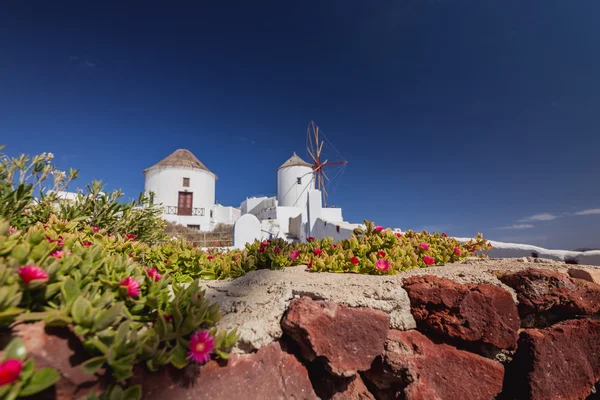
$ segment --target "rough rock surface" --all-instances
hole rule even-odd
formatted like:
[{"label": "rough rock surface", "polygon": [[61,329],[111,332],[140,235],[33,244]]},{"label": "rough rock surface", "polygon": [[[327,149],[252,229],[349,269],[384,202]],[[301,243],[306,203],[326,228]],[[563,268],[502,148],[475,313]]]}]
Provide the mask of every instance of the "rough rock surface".
[{"label": "rough rock surface", "polygon": [[164,399],[175,400],[204,399],[219,400],[242,399],[267,399],[282,400],[293,399],[297,400],[312,399],[318,399],[308,378],[308,374],[305,368],[294,356],[283,351],[277,342],[261,349],[256,353],[249,355],[233,356],[223,367],[214,360],[199,368],[193,365],[189,366],[183,371],[165,368],[154,374],[138,374],[135,379],[137,383],[141,383],[143,390],[143,399]]},{"label": "rough rock surface", "polygon": [[80,364],[88,358],[82,346],[76,337],[67,328],[51,328],[45,329],[43,322],[17,324],[13,329],[13,335],[18,336],[22,339],[29,353],[35,360],[36,369],[45,368],[55,368],[61,375],[62,379],[53,387],[36,396],[40,398],[63,399],[72,399],[84,396],[94,390],[101,388],[101,383],[97,377],[86,374],[79,368]]},{"label": "rough rock surface", "polygon": [[399,331],[393,330],[389,333],[384,356],[374,363],[373,368],[364,375],[382,391],[379,396],[383,398],[402,398],[408,400],[425,400],[429,399],[460,400],[466,399],[475,400],[491,400],[501,391],[504,373],[504,367],[499,363],[445,344],[436,344],[417,331]]},{"label": "rough rock surface", "polygon": [[411,311],[419,327],[426,331],[434,333],[452,341],[456,341],[469,345],[482,345],[496,349],[515,349],[517,342],[520,323],[517,307],[510,293],[501,287],[485,284],[460,284],[448,279],[440,278],[430,275],[406,278],[403,287],[408,293],[411,303]]},{"label": "rough rock surface", "polygon": [[[279,271],[259,270],[232,281],[204,281],[200,284],[206,289],[207,297],[220,303],[223,316],[217,326],[221,329],[232,329],[237,327],[240,334],[240,341],[234,351],[240,353],[249,352],[267,345],[280,338],[282,333],[280,321],[290,301],[301,296],[306,296],[318,300],[332,301],[353,307],[367,307],[384,311],[390,315],[390,328],[401,330],[415,329],[416,323],[410,311],[410,302],[405,290],[401,287],[403,278],[428,274],[451,279],[459,283],[487,283],[504,287],[516,298],[514,291],[500,282],[494,271],[518,271],[526,268],[532,264],[517,261],[519,259],[479,259],[475,258],[458,263],[435,267],[411,270],[394,276],[374,276],[350,274],[316,273],[307,272],[303,266],[289,268]],[[570,265],[549,260],[538,259],[537,267],[566,273]]]},{"label": "rough rock surface", "polygon": [[389,316],[384,312],[367,308],[352,308],[325,301],[315,301],[307,297],[290,302],[289,309],[281,323],[284,331],[299,344],[303,357],[309,361],[313,361],[318,357],[324,359],[328,370],[335,375],[347,377],[353,376],[359,371],[367,370],[375,358],[383,352],[384,346],[389,328]]},{"label": "rough rock surface", "polygon": [[570,277],[584,280],[598,284],[600,284],[600,268],[596,267],[596,268],[589,267],[587,268],[571,268],[567,271]]},{"label": "rough rock surface", "polygon": [[600,321],[594,321],[587,319],[565,321],[544,329],[527,329],[522,332],[519,340],[518,349],[512,362],[507,369],[507,377],[504,391],[516,398],[524,398],[534,400],[558,399],[565,400],[585,399],[592,391],[593,385],[600,380]]},{"label": "rough rock surface", "polygon": [[309,371],[309,375],[317,396],[323,400],[375,400],[375,397],[371,394],[359,374],[349,378],[337,377],[329,374],[322,368],[317,370]]},{"label": "rough rock surface", "polygon": [[600,285],[579,279],[574,279],[564,274],[535,268],[502,275],[498,277],[502,282],[516,290],[519,303],[519,311],[522,316],[535,313],[551,312],[566,316],[583,315],[590,315],[600,312]]}]

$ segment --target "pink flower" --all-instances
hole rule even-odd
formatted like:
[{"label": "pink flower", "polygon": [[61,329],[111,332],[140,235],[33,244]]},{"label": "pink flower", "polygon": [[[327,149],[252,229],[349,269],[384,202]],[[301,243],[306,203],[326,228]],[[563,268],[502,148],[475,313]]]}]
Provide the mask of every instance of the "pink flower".
[{"label": "pink flower", "polygon": [[11,234],[15,232],[17,230],[11,226],[9,228],[9,233]]},{"label": "pink flower", "polygon": [[99,228],[97,227],[92,227],[93,232],[95,232],[95,233],[99,231]]},{"label": "pink flower", "polygon": [[310,261],[307,265],[306,270],[308,270],[312,268],[312,261]]},{"label": "pink flower", "polygon": [[196,248],[197,248],[197,245],[194,245],[191,247]]},{"label": "pink flower", "polygon": [[281,248],[277,247],[274,248],[274,253],[276,254],[280,254],[281,252]]},{"label": "pink flower", "polygon": [[48,225],[44,225],[43,228],[45,230],[47,230],[49,228]]},{"label": "pink flower", "polygon": [[169,314],[166,314],[162,317],[164,317],[165,321],[169,322],[170,321],[173,319],[173,316]]},{"label": "pink flower", "polygon": [[443,238],[444,237],[448,237],[448,235],[446,233],[442,233]]},{"label": "pink flower", "polygon": [[23,361],[16,359],[8,359],[0,364],[0,387],[15,382],[19,377],[21,373],[23,366]]},{"label": "pink flower", "polygon": [[331,247],[333,248],[337,248],[337,245],[336,244],[332,244]]},{"label": "pink flower", "polygon": [[386,253],[385,252],[380,250],[377,254],[378,258],[382,258],[386,257]]},{"label": "pink flower", "polygon": [[461,254],[461,250],[459,248],[455,247],[454,247],[453,251],[455,255],[456,254],[458,256],[462,255]]},{"label": "pink flower", "polygon": [[315,240],[315,238],[313,237],[307,237],[307,242],[311,242]]},{"label": "pink flower", "polygon": [[132,258],[134,257],[133,253],[129,253],[128,255],[131,259]]},{"label": "pink flower", "polygon": [[383,226],[375,226],[375,231],[380,232],[384,229]]},{"label": "pink flower", "polygon": [[188,359],[195,362],[200,363],[205,363],[209,361],[214,349],[214,338],[210,335],[208,331],[198,331],[191,335]]},{"label": "pink flower", "polygon": [[402,233],[398,232],[394,234],[398,237],[402,237],[404,235]]},{"label": "pink flower", "polygon": [[384,259],[380,259],[376,262],[375,266],[377,269],[383,272],[387,272],[390,266],[391,265],[389,261]]},{"label": "pink flower", "polygon": [[127,239],[134,240],[137,236],[133,234],[125,234],[125,236]]},{"label": "pink flower", "polygon": [[41,268],[37,266],[29,265],[19,267],[17,271],[21,278],[24,283],[28,284],[32,281],[36,280],[43,281],[48,281],[49,277],[46,271]]},{"label": "pink flower", "polygon": [[82,242],[83,246],[88,247],[92,246],[93,244],[93,242],[89,241],[84,241]]},{"label": "pink flower", "polygon": [[111,234],[107,234],[107,238],[108,236],[109,238],[113,236]]},{"label": "pink flower", "polygon": [[267,242],[270,243],[273,241],[270,239],[268,239]]},{"label": "pink flower", "polygon": [[354,255],[351,259],[351,263],[354,265],[358,265],[360,262],[359,258],[355,256]]},{"label": "pink flower", "polygon": [[206,257],[208,258],[206,259],[210,260],[214,259],[214,256],[210,255]]},{"label": "pink flower", "polygon": [[49,255],[52,257],[54,257],[58,259],[63,259],[61,258],[65,255],[71,255],[73,254],[69,251],[62,250],[58,250]]},{"label": "pink flower", "polygon": [[292,250],[290,254],[290,259],[293,260],[297,259],[299,257],[301,252],[298,250]]},{"label": "pink flower", "polygon": [[425,251],[428,251],[429,249],[429,245],[425,243],[421,243],[420,242],[419,247]]},{"label": "pink flower", "polygon": [[261,253],[263,253],[265,251],[265,247],[262,247],[262,246],[257,250]]},{"label": "pink flower", "polygon": [[130,297],[137,297],[139,296],[141,291],[140,287],[140,283],[133,278],[129,276],[121,281],[119,284],[122,287],[126,287],[127,289],[127,295]]},{"label": "pink flower", "polygon": [[314,249],[313,252],[315,255],[319,255],[322,254],[323,250],[322,252],[322,249],[318,248],[316,249]]},{"label": "pink flower", "polygon": [[155,267],[151,268],[146,268],[146,270],[150,278],[155,281],[155,282],[160,280],[161,279],[161,275],[160,275]]},{"label": "pink flower", "polygon": [[478,251],[477,250],[476,247],[473,247],[471,251],[474,252]]},{"label": "pink flower", "polygon": [[435,260],[434,258],[429,256],[425,256],[424,258],[423,256],[423,260],[427,265],[431,265],[435,264]]}]

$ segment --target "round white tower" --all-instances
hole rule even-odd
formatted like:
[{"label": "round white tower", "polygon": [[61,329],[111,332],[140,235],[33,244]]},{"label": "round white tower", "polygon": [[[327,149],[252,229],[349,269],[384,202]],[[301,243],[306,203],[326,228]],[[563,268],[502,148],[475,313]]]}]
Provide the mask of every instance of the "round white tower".
[{"label": "round white tower", "polygon": [[216,175],[212,172],[189,151],[184,149],[179,149],[156,164],[144,170],[145,180],[145,192],[154,192],[154,203],[163,205],[165,219],[200,230],[212,230],[212,215],[215,202],[215,187]]},{"label": "round white tower", "polygon": [[277,175],[277,197],[279,206],[290,207],[303,207],[306,203],[308,190],[315,188],[314,176],[313,172],[312,165],[303,160],[294,152],[292,157],[279,167]]}]

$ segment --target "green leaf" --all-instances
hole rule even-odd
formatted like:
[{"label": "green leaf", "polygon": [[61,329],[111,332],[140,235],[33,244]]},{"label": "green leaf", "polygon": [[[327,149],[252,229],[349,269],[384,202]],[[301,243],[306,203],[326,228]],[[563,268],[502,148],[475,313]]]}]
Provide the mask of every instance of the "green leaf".
[{"label": "green leaf", "polygon": [[118,386],[114,386],[112,390],[110,392],[109,400],[123,400],[123,391],[121,387],[117,385]]},{"label": "green leaf", "polygon": [[55,369],[49,368],[44,368],[37,371],[33,376],[25,385],[18,395],[23,396],[29,396],[40,392],[52,386],[60,379],[60,375]]},{"label": "green leaf", "polygon": [[79,296],[73,303],[71,311],[71,314],[75,323],[85,325],[87,321],[88,314],[90,313],[92,306],[90,302],[86,298]]},{"label": "green leaf", "polygon": [[141,385],[135,385],[130,387],[124,391],[122,396],[122,400],[137,400],[141,399],[142,394],[142,390]]},{"label": "green leaf", "polygon": [[79,366],[86,373],[90,375],[94,375],[104,364],[106,361],[106,357],[104,356],[99,356],[87,360]]},{"label": "green leaf", "polygon": [[107,310],[103,310],[98,313],[94,320],[93,325],[94,330],[97,331],[103,330],[107,328],[115,322],[120,315],[123,307],[123,303],[119,302]]},{"label": "green leaf", "polygon": [[79,288],[73,279],[67,278],[64,282],[62,287],[61,292],[66,301],[67,305],[71,305],[74,300],[76,299],[80,292]]},{"label": "green leaf", "polygon": [[20,376],[20,380],[22,381],[26,381],[31,377],[34,372],[35,366],[33,359],[29,359],[24,365],[21,372]]},{"label": "green leaf", "polygon": [[4,350],[5,354],[4,360],[12,359],[16,359],[23,360],[27,357],[27,351],[25,346],[23,342],[20,338],[17,337],[12,340]]},{"label": "green leaf", "polygon": [[159,313],[155,324],[155,328],[156,332],[161,339],[167,335],[167,327],[166,322],[163,316]]},{"label": "green leaf", "polygon": [[6,396],[7,397],[2,397],[3,400],[14,400],[18,397],[20,392],[23,385],[23,383],[22,382],[18,382],[12,385],[8,385],[8,387],[12,387]]},{"label": "green leaf", "polygon": [[171,364],[178,369],[182,369],[190,363],[187,359],[187,351],[182,345],[178,343],[171,353]]}]

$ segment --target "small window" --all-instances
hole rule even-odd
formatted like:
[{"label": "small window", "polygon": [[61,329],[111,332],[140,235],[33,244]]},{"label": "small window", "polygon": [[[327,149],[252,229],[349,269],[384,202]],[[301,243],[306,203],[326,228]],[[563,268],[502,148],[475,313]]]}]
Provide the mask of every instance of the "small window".
[{"label": "small window", "polygon": [[183,178],[183,187],[189,187],[190,185],[190,178]]},{"label": "small window", "polygon": [[193,230],[199,231],[200,229],[200,225],[187,225],[187,227]]},{"label": "small window", "polygon": [[210,210],[210,218],[213,218],[213,210]]},{"label": "small window", "polygon": [[297,184],[300,185],[301,183],[301,179],[303,178],[299,177],[297,179]]}]

